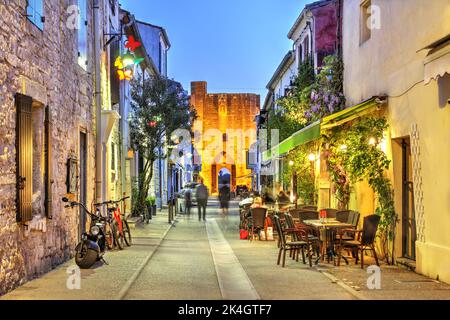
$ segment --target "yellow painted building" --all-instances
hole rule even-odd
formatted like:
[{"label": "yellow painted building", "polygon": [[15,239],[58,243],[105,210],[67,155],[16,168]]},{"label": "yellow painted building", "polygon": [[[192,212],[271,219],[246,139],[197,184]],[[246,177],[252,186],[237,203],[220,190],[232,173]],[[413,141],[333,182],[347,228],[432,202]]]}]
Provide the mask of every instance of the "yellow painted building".
[{"label": "yellow painted building", "polygon": [[[374,96],[387,96],[385,113],[390,125],[385,148],[392,162],[389,174],[395,190],[395,208],[400,219],[396,233],[396,258],[405,258],[416,266],[416,272],[450,283],[450,73],[450,3],[446,0],[398,0],[394,1],[376,0],[367,1],[355,0],[345,0],[343,11],[343,54],[345,69],[344,91],[349,107]],[[359,211],[364,215],[373,213],[375,209],[375,200],[372,192],[365,183],[360,183],[354,187],[350,208]]]}]

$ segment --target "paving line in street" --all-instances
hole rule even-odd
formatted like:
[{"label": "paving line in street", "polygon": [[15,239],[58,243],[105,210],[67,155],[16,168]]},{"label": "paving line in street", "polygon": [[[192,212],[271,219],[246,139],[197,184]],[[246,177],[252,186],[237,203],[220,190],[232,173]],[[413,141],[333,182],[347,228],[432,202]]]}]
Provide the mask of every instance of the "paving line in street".
[{"label": "paving line in street", "polygon": [[237,258],[228,242],[225,238],[215,218],[209,218],[206,222],[206,228],[209,242],[217,276],[222,297],[227,300],[259,300],[261,299],[245,271]]},{"label": "paving line in street", "polygon": [[342,281],[331,274],[327,272],[318,270],[321,273],[333,282],[341,287],[356,298],[360,300],[371,300],[368,298],[364,295],[358,292],[354,289],[346,284]]},{"label": "paving line in street", "polygon": [[175,224],[171,223],[166,230],[163,235],[159,240],[155,247],[155,249],[151,251],[144,261],[135,272],[128,280],[114,299],[115,300],[123,300],[128,293],[131,287],[153,256],[160,246],[162,242],[166,237],[168,233],[174,225]]}]

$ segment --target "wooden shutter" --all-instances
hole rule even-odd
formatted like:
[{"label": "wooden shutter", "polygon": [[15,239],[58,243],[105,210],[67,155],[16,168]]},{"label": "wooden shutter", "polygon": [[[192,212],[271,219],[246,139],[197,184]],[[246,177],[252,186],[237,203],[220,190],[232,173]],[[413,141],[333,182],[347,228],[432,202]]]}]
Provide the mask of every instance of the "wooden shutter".
[{"label": "wooden shutter", "polygon": [[16,94],[16,112],[17,116],[16,127],[16,165],[17,187],[17,208],[16,221],[25,223],[23,222],[31,221],[32,217],[32,98],[20,94]]},{"label": "wooden shutter", "polygon": [[110,77],[111,101],[111,104],[114,105],[120,103],[120,84],[121,82],[117,74],[117,69],[118,68],[114,67],[116,58],[120,55],[120,41],[115,41],[114,39],[114,41],[110,43],[110,64],[111,68]]},{"label": "wooden shutter", "polygon": [[45,186],[45,211],[47,218],[52,219],[52,212],[53,214],[52,205],[52,186],[53,182],[52,167],[51,163],[52,161],[52,124],[50,110],[48,105],[45,109],[45,119],[44,123],[45,127],[45,176],[44,180]]}]

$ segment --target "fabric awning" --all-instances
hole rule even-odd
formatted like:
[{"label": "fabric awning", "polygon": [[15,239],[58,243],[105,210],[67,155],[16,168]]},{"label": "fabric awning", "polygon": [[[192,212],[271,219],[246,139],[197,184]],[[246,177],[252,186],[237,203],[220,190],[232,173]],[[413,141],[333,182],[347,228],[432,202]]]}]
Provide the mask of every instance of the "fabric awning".
[{"label": "fabric awning", "polygon": [[432,80],[437,80],[438,77],[443,77],[446,73],[450,75],[450,35],[445,38],[441,43],[437,42],[434,46],[430,45],[427,49],[432,49],[427,56],[424,61],[424,81],[426,85]]},{"label": "fabric awning", "polygon": [[267,161],[272,158],[288,152],[297,147],[320,138],[320,121],[317,121],[295,133],[285,140],[279,144],[273,147],[262,154],[263,161]]},{"label": "fabric awning", "polygon": [[380,102],[383,101],[383,97],[373,97],[359,104],[328,116],[323,118],[321,125],[321,130],[329,129],[343,124],[363,116],[371,112],[380,106]]},{"label": "fabric awning", "polygon": [[269,161],[279,157],[284,154],[289,152],[297,147],[318,139],[320,138],[323,130],[329,129],[343,124],[363,116],[374,111],[376,109],[380,107],[386,101],[386,97],[373,97],[359,104],[323,118],[323,119],[313,123],[297,132],[279,144],[262,153],[262,158],[263,164],[265,163],[267,167],[272,167],[272,165]]}]

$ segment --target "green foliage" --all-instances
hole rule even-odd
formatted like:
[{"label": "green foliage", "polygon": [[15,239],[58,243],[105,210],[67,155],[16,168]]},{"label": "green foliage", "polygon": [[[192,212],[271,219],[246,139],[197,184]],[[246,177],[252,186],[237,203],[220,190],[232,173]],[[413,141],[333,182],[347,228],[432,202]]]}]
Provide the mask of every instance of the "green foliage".
[{"label": "green foliage", "polygon": [[176,129],[186,129],[191,130],[192,123],[196,116],[195,110],[189,103],[189,97],[182,89],[181,85],[171,80],[157,76],[141,78],[143,77],[138,75],[131,83],[131,95],[132,99],[131,106],[130,131],[131,143],[134,149],[145,159],[143,169],[139,174],[138,193],[134,209],[137,213],[145,209],[145,202],[153,175],[153,164],[156,159],[161,158],[165,158],[168,156],[162,153],[166,144],[172,143],[168,136],[173,133]]},{"label": "green foliage", "polygon": [[[308,144],[306,145],[300,146],[290,152],[285,161],[285,169],[282,178],[284,184],[290,184],[294,173],[295,173],[297,185],[297,195],[299,200],[303,203],[309,205],[317,205],[318,191],[316,184],[314,169],[314,164],[309,159],[309,154],[317,152],[315,144]],[[290,161],[294,162],[292,166],[288,165]]]},{"label": "green foliage", "polygon": [[152,206],[156,205],[156,197],[154,196],[149,196],[146,198],[146,202],[148,206]]},{"label": "green foliage", "polygon": [[328,115],[341,110],[345,108],[345,99],[343,93],[343,64],[342,60],[333,55],[325,58],[324,63],[319,74],[315,76],[313,62],[309,59],[299,65],[299,72],[297,76],[293,81],[293,87],[288,95],[277,100],[276,104],[278,108],[269,111],[268,122],[268,129],[280,129],[280,141],[282,141],[311,123],[320,119]]},{"label": "green foliage", "polygon": [[394,236],[395,226],[397,222],[397,217],[394,206],[394,196],[392,186],[390,180],[386,176],[386,171],[390,165],[390,161],[387,156],[380,147],[383,137],[384,132],[389,128],[385,118],[363,118],[357,122],[346,127],[340,127],[331,130],[324,135],[324,148],[326,153],[328,168],[331,174],[331,178],[336,189],[336,194],[340,202],[342,207],[348,206],[348,201],[350,194],[350,183],[366,180],[377,196],[377,206],[376,213],[381,216],[380,227],[380,236],[383,242],[384,250],[388,260],[389,248],[389,242],[393,242]]},{"label": "green foliage", "polygon": [[345,98],[343,92],[343,61],[336,56],[332,55],[325,57],[320,73],[317,76],[315,81],[311,89],[309,99],[310,108],[306,111],[305,115],[307,119],[312,122],[339,111],[345,109]]},{"label": "green foliage", "polygon": [[305,116],[305,111],[309,109],[309,98],[312,84],[314,83],[315,79],[314,67],[311,60],[307,59],[305,62],[300,64],[298,76],[293,79],[293,87],[288,95],[277,100],[276,103],[278,107],[275,111],[275,107],[269,111],[268,122],[268,129],[279,129],[279,137],[280,141],[286,140],[289,136],[305,127],[309,123]]}]

